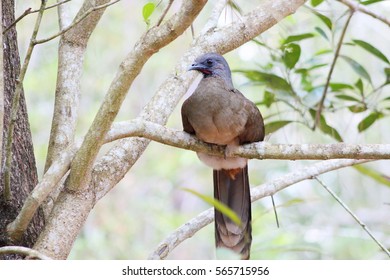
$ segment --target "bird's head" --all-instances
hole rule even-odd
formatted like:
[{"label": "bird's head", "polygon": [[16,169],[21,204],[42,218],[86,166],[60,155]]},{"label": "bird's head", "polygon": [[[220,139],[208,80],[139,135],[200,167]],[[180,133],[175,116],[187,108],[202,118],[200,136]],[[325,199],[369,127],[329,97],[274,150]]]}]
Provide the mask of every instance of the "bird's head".
[{"label": "bird's head", "polygon": [[220,55],[216,53],[208,53],[198,57],[192,65],[187,70],[194,70],[198,71],[202,73],[204,77],[214,76],[218,76],[224,79],[228,82],[231,82],[231,72],[228,64],[226,60]]}]

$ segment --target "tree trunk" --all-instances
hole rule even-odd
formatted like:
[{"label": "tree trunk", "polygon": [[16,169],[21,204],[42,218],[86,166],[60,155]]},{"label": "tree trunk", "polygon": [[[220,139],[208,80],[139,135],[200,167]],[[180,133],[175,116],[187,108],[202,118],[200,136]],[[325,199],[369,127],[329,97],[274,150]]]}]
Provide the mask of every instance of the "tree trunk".
[{"label": "tree trunk", "polygon": [[[15,26],[3,36],[4,56],[3,62],[4,84],[4,129],[3,134],[2,157],[0,183],[0,246],[13,245],[19,245],[29,247],[33,246],[44,225],[43,210],[38,211],[28,229],[19,244],[15,244],[7,237],[6,230],[7,224],[12,221],[20,210],[27,196],[37,183],[38,180],[30,129],[25,101],[24,94],[21,95],[19,109],[13,135],[11,178],[11,189],[12,197],[10,201],[6,202],[3,197],[4,181],[4,173],[5,145],[10,118],[10,111],[13,95],[15,91],[16,80],[19,75],[20,69],[20,61],[17,43],[17,36]],[[14,9],[14,0],[2,0],[2,21],[3,27],[11,24],[15,20]],[[22,257],[15,255],[4,255],[0,258],[11,259],[17,259]]]}]

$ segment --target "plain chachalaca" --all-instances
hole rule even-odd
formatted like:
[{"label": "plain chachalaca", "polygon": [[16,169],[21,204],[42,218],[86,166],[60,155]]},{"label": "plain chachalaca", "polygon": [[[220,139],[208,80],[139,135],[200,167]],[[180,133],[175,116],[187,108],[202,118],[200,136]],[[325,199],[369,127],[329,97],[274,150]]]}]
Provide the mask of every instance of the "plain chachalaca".
[{"label": "plain chachalaca", "polygon": [[249,259],[252,238],[251,231],[251,205],[248,175],[247,159],[229,156],[236,146],[264,140],[264,126],[262,117],[257,107],[240,92],[234,88],[231,78],[231,71],[226,61],[221,55],[214,53],[209,53],[198,57],[189,69],[201,72],[203,77],[194,93],[183,103],[181,112],[184,131],[194,135],[204,142],[226,146],[226,157],[213,156],[203,153],[197,153],[200,160],[213,169],[214,185],[214,197],[232,209],[241,220],[241,225],[236,224],[220,212],[215,209],[215,232],[216,246],[228,248],[240,254],[242,259]]}]

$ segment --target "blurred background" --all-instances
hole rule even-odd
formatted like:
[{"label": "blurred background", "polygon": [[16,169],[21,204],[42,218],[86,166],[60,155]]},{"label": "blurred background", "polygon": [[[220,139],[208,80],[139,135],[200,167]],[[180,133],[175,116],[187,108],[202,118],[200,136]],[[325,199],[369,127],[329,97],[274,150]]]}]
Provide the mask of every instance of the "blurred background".
[{"label": "blurred background", "polygon": [[[295,14],[285,19],[253,41],[225,55],[232,69],[235,86],[259,106],[267,124],[273,124],[266,140],[272,143],[333,143],[340,141],[338,134],[345,143],[389,143],[389,87],[386,83],[388,62],[376,56],[356,40],[368,42],[386,57],[390,59],[390,27],[364,14],[355,13],[348,27],[341,53],[359,64],[340,58],[336,65],[324,111],[325,124],[314,131],[310,129],[313,119],[309,112],[320,99],[335,49],[348,16],[347,7],[334,0],[324,1],[310,1]],[[140,159],[117,186],[97,204],[91,213],[71,252],[70,259],[145,259],[169,233],[211,206],[183,189],[188,188],[212,196],[212,170],[201,164],[193,152],[178,149],[152,142]],[[280,224],[277,228],[270,197],[253,203],[253,241],[251,258],[256,259],[386,259],[386,255],[340,205],[313,179],[289,187],[274,196]],[[142,15],[143,6],[150,1],[137,1],[123,0],[107,9],[90,40],[85,58],[77,136],[81,139],[88,129],[117,70],[120,63],[147,28]],[[376,179],[352,167],[346,168],[319,176],[327,185],[334,190],[385,246],[390,247],[390,214],[389,161],[379,161],[363,165],[378,173]],[[56,84],[58,38],[35,48],[24,86],[38,167],[39,177],[42,173],[47,150]],[[190,30],[161,50],[150,59],[132,86],[117,118],[118,121],[131,119],[137,116],[172,70],[180,57],[190,46],[193,36]],[[175,249],[168,259],[215,259],[214,226],[210,224]],[[249,169],[251,186],[256,186],[313,163],[309,161],[251,160]],[[220,18],[220,26],[238,20],[261,1],[237,1],[225,9]],[[17,24],[21,59],[24,57],[36,15],[30,15]],[[57,12],[53,9],[45,13],[38,38],[46,37],[58,31]],[[198,34],[206,22],[215,1],[210,1],[193,24],[194,34]],[[368,8],[385,17],[390,14],[390,1],[372,1]],[[29,1],[16,1],[17,16],[30,7],[39,8],[39,0]],[[167,126],[181,130],[180,104],[170,118]],[[150,18],[152,24],[158,19],[166,1],[162,1]],[[282,78],[284,82],[276,81],[276,85],[264,78],[266,74]],[[74,0],[67,4],[76,12],[83,1]],[[168,15],[178,10],[182,1],[175,1]],[[294,89],[287,93],[280,84],[285,82]],[[306,36],[287,38],[300,34],[313,34]],[[376,113],[376,117],[366,118]]]}]

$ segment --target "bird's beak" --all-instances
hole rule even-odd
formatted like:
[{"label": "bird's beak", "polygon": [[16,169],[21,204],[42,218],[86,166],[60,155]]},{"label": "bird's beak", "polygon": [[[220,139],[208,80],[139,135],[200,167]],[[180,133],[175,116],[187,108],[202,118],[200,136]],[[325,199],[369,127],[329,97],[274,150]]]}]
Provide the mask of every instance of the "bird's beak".
[{"label": "bird's beak", "polygon": [[194,70],[202,72],[202,71],[206,70],[206,68],[203,64],[199,64],[195,63],[191,65],[187,70],[188,71]]},{"label": "bird's beak", "polygon": [[205,75],[210,75],[212,73],[209,69],[209,68],[202,64],[195,63],[193,64],[187,69],[188,71],[195,70],[200,72],[204,74]]}]

